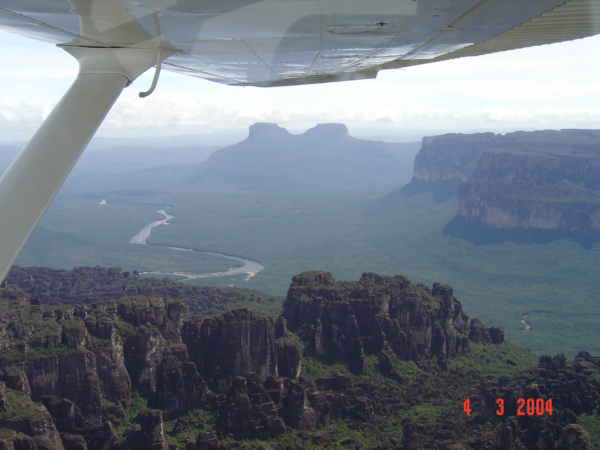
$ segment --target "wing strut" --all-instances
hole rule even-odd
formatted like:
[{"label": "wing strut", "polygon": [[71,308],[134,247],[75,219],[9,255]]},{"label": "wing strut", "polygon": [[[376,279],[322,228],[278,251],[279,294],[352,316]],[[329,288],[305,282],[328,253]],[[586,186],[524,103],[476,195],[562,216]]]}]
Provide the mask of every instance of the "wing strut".
[{"label": "wing strut", "polygon": [[[69,47],[62,47],[79,61],[80,69],[77,78],[58,104],[0,179],[0,283],[2,283],[19,253],[84,149],[125,87],[157,62],[157,51],[153,49]],[[174,53],[163,51],[159,53],[164,59]]]}]

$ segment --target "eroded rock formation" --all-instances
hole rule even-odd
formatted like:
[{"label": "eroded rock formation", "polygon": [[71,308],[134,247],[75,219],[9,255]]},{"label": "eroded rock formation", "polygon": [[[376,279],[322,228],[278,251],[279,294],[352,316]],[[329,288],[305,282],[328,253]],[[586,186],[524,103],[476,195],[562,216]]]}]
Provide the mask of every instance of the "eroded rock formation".
[{"label": "eroded rock formation", "polygon": [[301,336],[312,343],[318,353],[325,353],[327,346],[335,346],[341,356],[347,360],[354,371],[360,373],[364,371],[365,352],[393,354],[405,360],[421,360],[434,356],[447,357],[469,353],[469,331],[468,318],[455,298],[451,287],[436,283],[431,290],[423,285],[413,286],[409,279],[398,275],[394,277],[381,276],[371,273],[365,273],[358,282],[336,282],[329,272],[305,272],[294,277],[283,308],[283,314],[289,327],[299,328]]},{"label": "eroded rock formation", "polygon": [[[33,306],[28,295],[15,288],[0,288],[0,429],[0,444],[3,448],[100,450],[151,449],[242,449],[246,439],[266,439],[273,448],[284,449],[277,439],[310,440],[321,447],[333,443],[336,426],[361,432],[338,442],[343,446],[366,446],[357,437],[378,429],[383,448],[452,447],[459,437],[467,448],[589,448],[589,435],[576,423],[580,414],[596,415],[600,396],[600,360],[583,351],[570,363],[564,355],[540,357],[539,368],[495,380],[474,370],[482,364],[506,364],[514,345],[505,343],[502,329],[484,326],[477,318],[469,322],[451,288],[437,283],[431,288],[413,284],[403,276],[388,277],[367,273],[356,282],[338,282],[327,272],[305,272],[293,278],[281,318],[276,319],[244,308],[203,320],[184,316],[183,302],[156,298],[125,298],[115,302],[75,306]],[[472,385],[472,413],[480,415],[473,423],[468,415],[445,415],[426,425],[416,412],[422,405],[459,410]],[[518,398],[553,400],[553,416],[517,416],[516,411]],[[504,399],[505,416],[496,416],[498,398]],[[185,432],[184,444],[167,444]],[[331,370],[331,362],[344,371]]]},{"label": "eroded rock formation", "polygon": [[[541,449],[590,449],[589,433],[577,424],[577,416],[584,413],[592,416],[597,411],[600,394],[600,358],[591,356],[587,351],[581,351],[572,362],[567,362],[564,353],[553,357],[546,355],[540,356],[538,369],[521,375],[515,379],[504,377],[497,380],[481,380],[479,399],[480,416],[487,419],[497,417],[496,413],[498,409],[497,400],[502,398],[504,406],[504,422],[496,437],[493,449],[500,450],[513,447],[518,440],[531,449],[536,445]],[[551,400],[552,414],[527,414],[526,406],[520,407],[519,399],[534,399],[539,410],[538,398],[545,409]]]}]

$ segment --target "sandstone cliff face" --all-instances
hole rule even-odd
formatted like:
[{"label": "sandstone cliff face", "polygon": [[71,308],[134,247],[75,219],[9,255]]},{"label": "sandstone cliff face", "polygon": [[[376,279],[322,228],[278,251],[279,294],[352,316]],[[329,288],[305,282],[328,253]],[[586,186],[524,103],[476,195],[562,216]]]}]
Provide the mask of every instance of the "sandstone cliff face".
[{"label": "sandstone cliff face", "polygon": [[216,317],[200,321],[185,322],[182,331],[182,340],[189,352],[190,360],[196,363],[199,371],[213,389],[223,393],[227,393],[235,378],[253,372],[263,380],[270,376],[288,376],[296,379],[300,373],[300,357],[293,338],[284,329],[279,329],[278,340],[275,334],[275,329],[272,318],[248,309],[237,309]]},{"label": "sandstone cliff face", "polygon": [[456,354],[469,353],[468,337],[469,333],[468,318],[463,312],[460,304],[453,296],[452,287],[434,284],[433,289],[413,285],[403,276],[387,277],[369,273],[364,274],[358,282],[336,282],[329,272],[307,272],[294,277],[284,304],[283,314],[289,326],[300,328],[303,336],[312,343],[318,353],[325,353],[327,346],[332,345],[350,362],[352,368],[359,373],[364,370],[365,351],[372,353],[392,350],[395,355],[406,360],[422,360],[432,356],[450,357]]},{"label": "sandstone cliff face", "polygon": [[466,135],[453,134],[423,139],[423,148],[415,159],[413,180],[401,190],[404,194],[411,195],[430,190],[437,202],[458,194],[459,200],[459,211],[454,221],[458,224],[480,224],[501,229],[516,230],[547,230],[570,233],[600,232],[600,134],[597,130],[562,130],[554,131],[519,132],[496,135],[489,133]]},{"label": "sandstone cliff face", "polygon": [[44,405],[35,403],[24,393],[6,388],[6,384],[0,381],[0,428],[12,430],[12,433],[3,433],[4,437],[0,441],[1,448],[13,448],[63,450],[64,448],[59,434],[48,411]]},{"label": "sandstone cliff face", "polygon": [[534,153],[517,153],[499,150],[481,155],[477,169],[472,178],[461,185],[459,211],[457,216],[469,223],[479,223],[503,229],[530,229],[553,230],[572,232],[600,231],[600,157],[585,155],[569,155]]},{"label": "sandstone cliff face", "polygon": [[471,177],[477,166],[477,162],[484,151],[495,146],[498,138],[492,133],[480,133],[471,135],[463,134],[449,134],[432,137],[424,137],[422,146],[414,161],[414,169],[412,181],[404,186],[401,191],[404,194],[410,196],[419,194],[423,192],[431,192],[436,202],[445,201],[452,197],[457,197],[460,184]]},{"label": "sandstone cliff face", "polygon": [[127,445],[128,448],[134,450],[167,450],[168,447],[165,438],[163,422],[163,412],[160,410],[145,410],[140,416],[141,428],[140,432],[131,434],[128,440]]},{"label": "sandstone cliff face", "polygon": [[241,309],[228,312],[221,316],[204,320],[200,329],[199,342],[195,343],[202,349],[199,364],[201,372],[205,375],[208,382],[219,387],[220,391],[227,392],[234,378],[252,372],[257,374],[264,380],[268,375],[278,376],[277,361],[274,330],[272,318],[260,314],[248,309]]},{"label": "sandstone cliff face", "polygon": [[452,224],[448,232],[465,224],[484,225],[506,230],[550,230],[554,232],[586,234],[600,231],[600,133],[596,130],[562,130],[556,131],[518,132],[497,135],[486,133],[468,135],[454,134],[424,138],[422,147],[414,162],[414,175],[412,181],[401,189],[403,194],[412,195],[429,190],[436,201],[443,201],[453,196],[459,196],[459,211]]},{"label": "sandstone cliff face", "polygon": [[422,147],[414,162],[414,180],[429,182],[457,180],[466,181],[471,177],[477,166],[477,161],[484,151],[496,145],[496,136],[492,133],[480,133],[471,135],[459,134],[448,134],[440,136],[423,138]]},{"label": "sandstone cliff face", "polygon": [[166,418],[203,406],[209,399],[208,387],[192,362],[180,337],[182,303],[173,301],[166,304],[161,298],[129,298],[116,303],[68,307],[46,307],[31,305],[27,295],[15,288],[0,289],[0,316],[5,332],[1,339],[3,352],[0,362],[0,380],[12,397],[22,395],[30,401],[41,401],[39,414],[46,414],[52,428],[46,433],[43,427],[24,420],[11,422],[5,426],[25,434],[34,440],[42,434],[50,439],[58,439],[56,445],[44,447],[39,443],[30,448],[63,449],[56,427],[63,433],[83,434],[83,446],[78,438],[65,437],[67,448],[108,448],[118,439],[113,427],[107,420],[107,416],[123,420],[132,400],[132,388],[147,396],[149,404],[162,407],[159,420],[155,414],[147,420],[149,431],[137,441],[144,443],[141,448],[167,449],[155,430],[162,427],[163,413]]}]

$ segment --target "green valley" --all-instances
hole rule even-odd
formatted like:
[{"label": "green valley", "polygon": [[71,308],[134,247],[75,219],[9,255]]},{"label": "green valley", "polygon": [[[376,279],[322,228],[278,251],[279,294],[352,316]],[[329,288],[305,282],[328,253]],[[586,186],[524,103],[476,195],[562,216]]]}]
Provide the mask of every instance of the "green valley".
[{"label": "green valley", "polygon": [[[563,352],[571,357],[584,348],[592,353],[600,353],[600,307],[597,303],[599,244],[586,249],[576,242],[564,238],[541,243],[517,243],[509,240],[480,244],[443,234],[445,225],[457,214],[458,204],[456,197],[437,203],[429,191],[408,197],[400,190],[412,177],[412,162],[421,145],[380,143],[353,139],[339,125],[318,127],[302,135],[291,135],[275,125],[256,127],[253,137],[215,153],[204,163],[177,164],[118,174],[69,178],[16,263],[69,268],[86,265],[122,266],[125,270],[159,270],[174,267],[182,271],[211,272],[231,267],[231,261],[215,256],[171,251],[165,248],[129,245],[129,239],[148,223],[163,218],[155,211],[170,205],[171,225],[155,227],[147,243],[185,247],[234,255],[259,261],[266,268],[248,281],[211,279],[195,280],[193,284],[224,286],[235,282],[235,286],[259,290],[274,295],[284,295],[294,274],[315,269],[327,270],[340,279],[358,279],[363,272],[406,275],[415,283],[450,283],[471,316],[505,329],[507,339],[538,354]],[[107,205],[97,205],[102,198],[107,198]]]}]

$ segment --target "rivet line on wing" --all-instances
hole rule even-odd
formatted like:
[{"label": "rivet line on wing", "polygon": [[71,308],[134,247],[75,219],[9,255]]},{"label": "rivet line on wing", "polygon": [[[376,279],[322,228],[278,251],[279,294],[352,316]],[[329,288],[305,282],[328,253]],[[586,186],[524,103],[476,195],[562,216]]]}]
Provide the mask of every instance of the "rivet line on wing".
[{"label": "rivet line on wing", "polygon": [[238,83],[243,83],[243,81],[228,77],[216,74],[206,71],[202,71],[190,68],[190,67],[172,63],[173,62],[164,62],[163,65],[169,67],[169,66],[174,68],[173,71],[179,71],[188,73],[191,72],[199,74],[203,74],[214,77],[232,81]]}]

